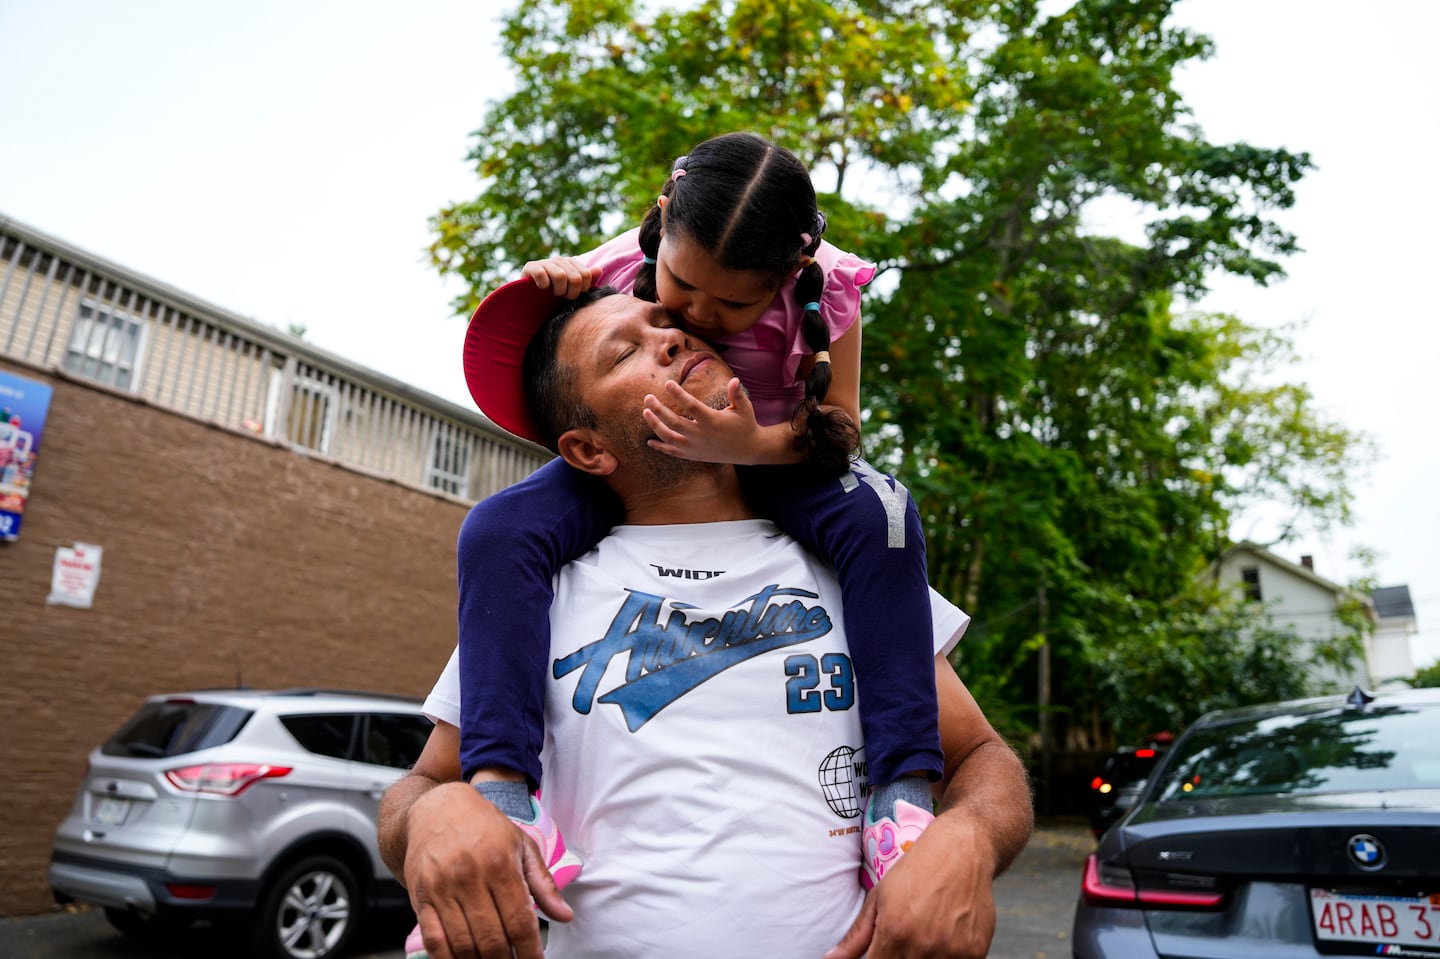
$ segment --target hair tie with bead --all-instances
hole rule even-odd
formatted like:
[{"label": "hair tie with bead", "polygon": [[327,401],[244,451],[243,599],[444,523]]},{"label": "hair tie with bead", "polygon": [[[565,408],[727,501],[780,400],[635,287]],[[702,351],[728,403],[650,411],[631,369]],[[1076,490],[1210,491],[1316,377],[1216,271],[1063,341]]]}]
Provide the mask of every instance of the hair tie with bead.
[{"label": "hair tie with bead", "polygon": [[810,301],[803,305],[803,310],[807,312],[814,311],[818,313],[820,309],[820,305],[818,301]]},{"label": "hair tie with bead", "polygon": [[672,165],[671,182],[675,181],[687,174],[684,168],[688,160],[688,155],[682,155],[676,159]]},{"label": "hair tie with bead", "polygon": [[654,257],[642,254],[642,263],[646,265],[655,265],[657,261]]},{"label": "hair tie with bead", "polygon": [[812,231],[800,232],[802,252],[813,252],[818,249],[820,240],[827,228],[827,222],[824,214],[817,210]]},{"label": "hair tie with bead", "polygon": [[814,354],[814,360],[815,364],[827,364],[831,363],[829,351],[820,351]]}]

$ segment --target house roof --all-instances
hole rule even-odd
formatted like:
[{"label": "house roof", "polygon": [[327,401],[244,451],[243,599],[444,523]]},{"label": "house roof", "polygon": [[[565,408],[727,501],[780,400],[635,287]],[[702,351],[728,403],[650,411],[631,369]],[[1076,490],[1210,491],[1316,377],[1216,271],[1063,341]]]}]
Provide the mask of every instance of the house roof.
[{"label": "house roof", "polygon": [[474,408],[460,405],[264,324],[255,319],[243,316],[74,245],[14,219],[0,212],[0,247],[4,246],[7,234],[27,246],[78,264],[98,275],[124,284],[159,302],[174,305],[184,311],[235,331],[283,356],[293,355],[354,381],[483,430],[494,439],[506,444],[536,450],[531,444],[516,441],[514,435],[503,430]]},{"label": "house roof", "polygon": [[1371,591],[1370,595],[1378,617],[1383,619],[1390,618],[1415,618],[1415,611],[1407,584],[1380,588]]},{"label": "house roof", "polygon": [[1316,574],[1312,569],[1285,559],[1259,544],[1247,540],[1237,543],[1224,552],[1225,558],[1237,552],[1247,552],[1300,578],[1310,582],[1319,587],[1337,594],[1348,591],[1346,587]]}]

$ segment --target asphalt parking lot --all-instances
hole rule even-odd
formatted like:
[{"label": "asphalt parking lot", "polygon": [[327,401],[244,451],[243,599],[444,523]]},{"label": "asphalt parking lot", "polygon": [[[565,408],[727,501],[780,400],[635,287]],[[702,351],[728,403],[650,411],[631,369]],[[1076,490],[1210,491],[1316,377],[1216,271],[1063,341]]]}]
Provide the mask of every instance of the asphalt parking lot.
[{"label": "asphalt parking lot", "polygon": [[[1096,845],[1083,819],[1043,821],[1010,871],[998,881],[996,890],[998,922],[990,959],[1069,959],[1069,933],[1084,858]],[[87,909],[0,920],[0,957],[7,959],[204,959],[237,954],[201,929],[157,944],[139,944],[123,938],[110,927],[100,911]],[[392,920],[372,923],[361,931],[361,941],[369,944],[352,953],[352,959],[404,959],[400,945],[409,926]]]},{"label": "asphalt parking lot", "polygon": [[990,959],[1071,959],[1070,934],[1085,858],[1096,849],[1096,841],[1083,817],[1041,822],[1013,866],[996,884],[997,930],[989,955]]}]

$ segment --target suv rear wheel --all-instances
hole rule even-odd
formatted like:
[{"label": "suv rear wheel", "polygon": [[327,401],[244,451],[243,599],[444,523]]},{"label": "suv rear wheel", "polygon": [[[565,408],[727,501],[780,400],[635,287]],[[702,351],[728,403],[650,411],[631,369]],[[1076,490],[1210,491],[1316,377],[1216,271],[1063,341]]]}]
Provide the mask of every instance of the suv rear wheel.
[{"label": "suv rear wheel", "polygon": [[359,886],[352,871],[340,860],[326,855],[315,855],[298,861],[279,874],[258,908],[251,935],[254,955],[272,959],[330,959],[341,954],[351,939],[363,911]]}]

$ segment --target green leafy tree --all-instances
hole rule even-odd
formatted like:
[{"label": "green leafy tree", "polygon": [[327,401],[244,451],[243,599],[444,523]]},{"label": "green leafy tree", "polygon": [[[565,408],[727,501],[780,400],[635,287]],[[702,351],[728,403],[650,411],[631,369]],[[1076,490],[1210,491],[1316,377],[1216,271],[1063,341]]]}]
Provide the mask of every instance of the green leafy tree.
[{"label": "green leafy tree", "polygon": [[1107,703],[1106,715],[1119,741],[1139,741],[1158,728],[1181,729],[1209,710],[1301,697],[1319,691],[1307,679],[1305,641],[1293,631],[1274,627],[1262,605],[1196,588],[1150,612],[1140,627],[1111,639],[1087,638],[1084,653],[1096,673],[1098,698]]},{"label": "green leafy tree", "polygon": [[[1180,305],[1201,295],[1215,270],[1270,283],[1297,242],[1269,217],[1290,204],[1309,157],[1283,149],[1208,142],[1172,85],[1177,69],[1211,52],[1208,39],[1168,23],[1171,0],[1081,0],[1052,16],[1031,0],[711,0],[647,11],[626,0],[535,0],[507,17],[503,45],[518,80],[515,93],[490,105],[473,141],[480,195],[438,213],[432,253],[438,269],[466,280],[460,313],[531,258],[582,251],[640,220],[678,155],[708,135],[750,128],[781,141],[810,165],[835,241],[880,263],[864,326],[867,455],[905,480],[925,516],[933,583],[976,615],[959,664],[984,705],[1017,732],[1035,721],[1036,663],[1043,648],[1053,664],[1052,698],[1070,715],[1125,728],[1166,695],[1177,717],[1221,697],[1234,676],[1213,662],[1185,684],[1162,670],[1153,694],[1124,706],[1114,690],[1128,667],[1206,657],[1207,642],[1245,661],[1280,649],[1279,639],[1261,633],[1245,647],[1227,613],[1205,627],[1194,584],[1225,545],[1231,518],[1256,502],[1288,504],[1298,528],[1348,519],[1347,471],[1363,450],[1357,437],[1318,416],[1305,389],[1275,374],[1290,355],[1286,332],[1256,329],[1236,317],[1192,314]],[[1099,204],[1125,204],[1143,229],[1119,238],[1093,225]],[[1276,678],[1238,687],[1263,698],[1285,689]]]},{"label": "green leafy tree", "polygon": [[[1225,545],[1231,518],[1256,501],[1288,503],[1296,514],[1320,525],[1346,519],[1356,436],[1317,416],[1306,389],[1269,376],[1290,354],[1284,334],[1252,328],[1237,318],[1179,313],[1175,297],[1198,297],[1216,269],[1268,283],[1297,243],[1266,216],[1289,205],[1309,158],[1286,150],[1209,143],[1191,121],[1171,81],[1178,67],[1210,51],[1206,39],[1165,24],[1169,2],[1083,2],[1045,18],[1032,3],[992,3],[994,38],[978,60],[970,135],[957,144],[915,211],[898,287],[866,327],[872,421],[884,443],[876,455],[907,478],[928,520],[932,578],[977,613],[972,637],[961,647],[965,672],[1012,678],[995,696],[1020,703],[1035,688],[1031,637],[1043,636],[1051,652],[1052,698],[1082,715],[1093,704],[1114,724],[1126,724],[1113,687],[1128,680],[1105,650],[1147,651],[1150,662],[1199,657],[1199,632],[1174,603]],[[1094,230],[1086,215],[1099,200],[1124,201],[1144,225],[1143,235],[1124,240]],[[1185,712],[1222,693],[1220,672],[1164,688],[1175,709]],[[1257,697],[1285,691],[1274,683],[1253,690]]]},{"label": "green leafy tree", "polygon": [[865,188],[863,175],[914,173],[961,134],[967,90],[963,61],[954,56],[969,27],[962,21],[923,1],[832,3],[827,0],[712,0],[687,8],[660,8],[649,21],[640,18],[638,4],[624,0],[540,0],[520,5],[505,21],[502,47],[516,74],[518,90],[489,108],[471,153],[483,190],[475,199],[447,207],[434,220],[433,259],[442,272],[463,277],[470,289],[455,305],[462,313],[531,258],[583,251],[639,220],[665,180],[674,159],[704,138],[742,128],[777,138],[807,162],[821,187],[829,186],[825,209],[835,235],[876,257],[887,228],[887,218],[847,199]]},{"label": "green leafy tree", "polygon": [[1411,686],[1419,688],[1424,687],[1440,687],[1440,661],[1419,669],[1409,681]]}]

